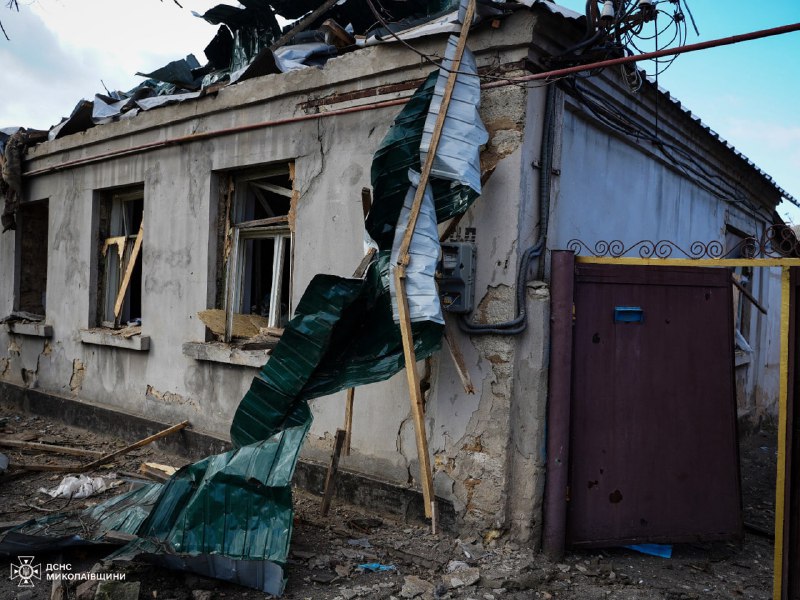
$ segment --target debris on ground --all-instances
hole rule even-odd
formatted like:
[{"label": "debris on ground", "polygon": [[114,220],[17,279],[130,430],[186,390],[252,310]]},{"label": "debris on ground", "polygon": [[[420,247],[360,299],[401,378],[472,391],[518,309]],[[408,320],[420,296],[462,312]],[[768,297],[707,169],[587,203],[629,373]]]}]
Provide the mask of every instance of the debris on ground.
[{"label": "debris on ground", "polygon": [[[757,600],[771,599],[772,567],[772,540],[748,532],[741,543],[676,544],[669,560],[641,554],[626,548],[570,552],[559,564],[533,551],[506,542],[503,536],[486,543],[482,534],[456,537],[443,532],[433,535],[424,523],[398,521],[390,516],[347,505],[345,499],[337,498],[327,519],[319,515],[320,498],[295,488],[295,514],[291,549],[285,571],[289,580],[283,597],[293,600],[331,600],[425,598],[461,600],[684,600],[739,598]],[[62,550],[62,561],[73,563],[73,571],[124,573],[126,582],[140,583],[139,598],[194,600],[204,590],[211,599],[265,600],[271,596],[222,581],[175,571],[140,561],[107,562],[109,548],[73,548]],[[773,517],[775,440],[772,434],[749,433],[741,440],[745,520],[765,523]],[[107,454],[127,444],[111,436],[64,426],[53,418],[22,414],[0,403],[0,436],[48,439],[52,444],[75,446]],[[5,480],[10,474],[0,475],[0,532],[29,519],[41,518],[44,513],[36,509],[39,487],[54,487],[63,476],[45,472],[27,472],[9,485]],[[150,483],[135,473],[142,462],[183,466],[188,459],[160,451],[157,446],[146,446],[121,457],[114,467],[123,485],[92,498],[74,499],[64,511],[74,515],[113,495]],[[69,597],[93,599],[98,582],[68,582]],[[16,582],[0,578],[0,597],[16,597]],[[395,570],[373,570],[358,568],[372,563],[395,566]],[[57,554],[35,554],[42,563],[58,561]],[[108,476],[110,470],[101,466],[88,476]],[[13,459],[20,451],[12,448],[9,453]]]}]

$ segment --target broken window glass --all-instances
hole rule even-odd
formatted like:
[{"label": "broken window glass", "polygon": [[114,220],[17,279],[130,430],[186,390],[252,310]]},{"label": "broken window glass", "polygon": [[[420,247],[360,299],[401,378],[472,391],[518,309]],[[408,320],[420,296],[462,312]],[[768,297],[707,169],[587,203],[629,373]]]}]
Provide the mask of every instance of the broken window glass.
[{"label": "broken window glass", "polygon": [[101,200],[100,213],[100,248],[99,265],[100,281],[98,287],[98,325],[109,327],[117,327],[123,324],[141,324],[142,290],[142,250],[144,195],[143,187],[139,186],[137,188],[111,193]]},{"label": "broken window glass", "polygon": [[290,164],[282,164],[273,167],[233,175],[233,204],[230,209],[232,217],[230,251],[227,262],[227,275],[225,301],[226,319],[225,341],[235,337],[234,324],[237,315],[256,315],[259,326],[274,329],[283,329],[290,316],[292,236],[289,220],[293,191]]}]

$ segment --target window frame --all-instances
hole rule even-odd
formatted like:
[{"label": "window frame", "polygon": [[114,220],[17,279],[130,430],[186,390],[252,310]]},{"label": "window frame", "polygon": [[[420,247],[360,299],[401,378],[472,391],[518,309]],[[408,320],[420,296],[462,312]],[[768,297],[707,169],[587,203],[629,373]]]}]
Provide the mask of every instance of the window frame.
[{"label": "window frame", "polygon": [[[104,192],[101,202],[106,213],[105,222],[99,225],[98,230],[99,243],[96,258],[102,282],[101,295],[96,304],[97,316],[94,325],[111,329],[119,329],[122,323],[131,320],[130,305],[131,287],[129,278],[122,301],[119,316],[115,315],[115,308],[127,270],[131,268],[131,279],[138,261],[142,269],[144,239],[140,241],[136,250],[137,238],[144,232],[145,192],[144,186],[140,185]],[[138,201],[142,202],[142,215],[139,228],[127,227],[126,222],[127,211],[125,204]],[[118,228],[122,230],[120,235],[113,235]],[[138,305],[142,305],[141,289]],[[113,253],[117,260],[111,258],[108,253]],[[144,284],[142,272],[140,287]]]},{"label": "window frame", "polygon": [[50,215],[49,198],[31,201],[21,202],[19,206],[15,231],[14,251],[15,257],[14,265],[13,294],[13,311],[28,312],[32,314],[40,314],[28,309],[27,305],[23,306],[22,290],[23,270],[30,262],[23,257],[23,250],[24,238],[28,232],[25,231],[27,217],[26,212],[34,208],[44,207],[44,218],[45,224],[44,239],[39,241],[39,244],[44,244],[44,287],[42,291],[41,306],[43,311],[40,316],[46,318],[47,307],[48,268],[50,260],[49,243]]},{"label": "window frame", "polygon": [[[296,189],[294,183],[294,162],[289,161],[272,165],[229,173],[226,239],[227,256],[224,261],[225,269],[223,303],[225,318],[224,342],[229,343],[233,337],[234,314],[241,310],[247,276],[248,260],[245,250],[246,242],[256,240],[273,240],[272,274],[270,288],[270,307],[267,319],[269,328],[279,335],[282,330],[279,320],[281,316],[281,304],[280,299],[284,286],[288,286],[288,316],[292,317],[293,307],[292,301],[294,230],[291,216],[296,198]],[[289,198],[288,214],[259,219],[246,220],[247,197],[251,189],[266,211],[270,210],[257,190],[263,190]],[[260,180],[287,174],[292,188],[286,188]],[[288,282],[284,277],[284,263],[288,259]]]}]

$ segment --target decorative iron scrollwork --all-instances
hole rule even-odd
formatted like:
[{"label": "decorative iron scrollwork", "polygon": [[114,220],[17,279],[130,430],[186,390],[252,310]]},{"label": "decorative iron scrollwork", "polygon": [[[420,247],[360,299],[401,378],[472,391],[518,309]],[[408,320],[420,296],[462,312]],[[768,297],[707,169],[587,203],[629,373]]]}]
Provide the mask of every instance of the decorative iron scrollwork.
[{"label": "decorative iron scrollwork", "polygon": [[695,241],[689,246],[688,250],[669,240],[641,240],[627,247],[621,240],[599,241],[592,248],[580,239],[573,239],[568,242],[567,249],[578,255],[589,255],[595,257],[619,258],[637,256],[641,258],[656,258],[660,259],[673,258],[704,259],[749,258],[777,258],[800,257],[800,241],[789,226],[779,224],[768,227],[760,239],[753,237],[744,238],[726,252],[722,242],[715,240],[708,242]]}]

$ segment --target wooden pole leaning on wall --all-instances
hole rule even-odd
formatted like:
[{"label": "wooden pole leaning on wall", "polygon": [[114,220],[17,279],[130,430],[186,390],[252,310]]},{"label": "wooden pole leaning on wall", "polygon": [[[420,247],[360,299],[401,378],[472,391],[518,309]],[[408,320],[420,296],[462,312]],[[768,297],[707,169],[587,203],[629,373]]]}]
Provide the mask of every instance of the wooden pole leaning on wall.
[{"label": "wooden pole leaning on wall", "polygon": [[416,360],[412,330],[405,285],[405,270],[409,262],[409,249],[425,192],[460,66],[475,8],[475,0],[470,0],[468,4],[439,111],[434,127],[430,144],[422,169],[418,186],[413,201],[406,230],[399,250],[398,259],[394,274],[395,286],[408,385],[410,396],[412,417],[414,421],[421,481],[426,517],[431,518],[434,532],[436,527],[433,479],[425,423],[423,398],[420,387],[419,376],[416,369]]},{"label": "wooden pole leaning on wall", "polygon": [[119,318],[126,294],[132,275],[134,268],[140,252],[143,236],[143,219],[136,237],[130,258],[126,267],[123,279],[120,286],[114,307],[114,312],[115,320]]}]

